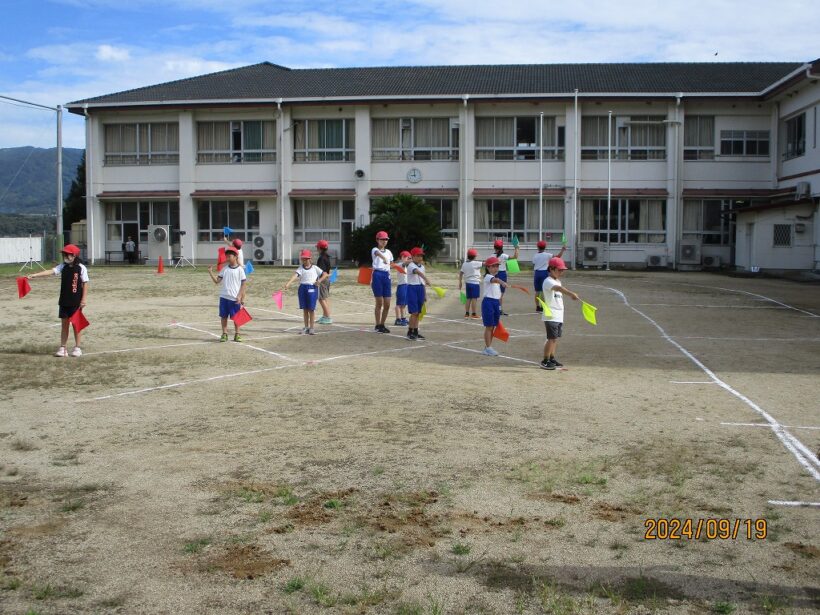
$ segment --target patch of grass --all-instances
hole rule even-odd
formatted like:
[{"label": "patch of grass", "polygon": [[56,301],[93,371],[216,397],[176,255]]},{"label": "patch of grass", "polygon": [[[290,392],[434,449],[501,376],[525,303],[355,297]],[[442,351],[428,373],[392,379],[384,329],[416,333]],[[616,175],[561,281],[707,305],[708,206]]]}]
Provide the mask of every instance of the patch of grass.
[{"label": "patch of grass", "polygon": [[564,527],[566,524],[566,520],[561,517],[556,517],[554,518],[550,518],[544,521],[546,526],[557,528]]},{"label": "patch of grass", "polygon": [[711,608],[711,612],[726,615],[733,613],[736,609],[735,605],[731,603],[723,601],[718,601],[713,604]]},{"label": "patch of grass", "polygon": [[28,452],[38,450],[38,447],[32,443],[28,441],[17,438],[11,444],[12,450],[23,452]]},{"label": "patch of grass", "polygon": [[379,465],[375,466],[371,469],[371,474],[374,476],[380,476],[384,474],[386,469],[382,466],[377,466]]},{"label": "patch of grass", "polygon": [[329,587],[321,583],[314,583],[309,586],[308,591],[315,602],[321,606],[327,607],[331,607],[336,605],[338,601],[338,597],[334,595]]},{"label": "patch of grass", "polygon": [[207,546],[211,544],[211,540],[210,537],[201,537],[185,543],[183,548],[184,553],[189,554],[195,554],[200,552]]},{"label": "patch of grass", "polygon": [[68,466],[79,465],[79,451],[74,450],[69,452],[63,453],[54,457],[51,463],[55,466]]},{"label": "patch of grass", "polygon": [[264,494],[260,492],[246,487],[243,487],[234,492],[234,496],[243,500],[248,503],[259,503],[263,502],[265,498]]},{"label": "patch of grass", "polygon": [[451,552],[456,555],[460,556],[464,555],[468,555],[471,551],[471,547],[469,545],[462,543],[458,542],[453,544],[451,548]]},{"label": "patch of grass", "polygon": [[789,606],[789,601],[785,598],[778,596],[770,596],[768,595],[763,597],[761,606],[766,613],[777,613],[786,610]]},{"label": "patch of grass", "polygon": [[571,615],[594,612],[594,600],[590,597],[583,599],[577,599],[566,593],[556,586],[550,583],[544,583],[536,590],[537,597],[544,611],[556,615]]},{"label": "patch of grass", "polygon": [[78,511],[85,507],[85,502],[81,499],[75,499],[73,500],[68,500],[59,508],[60,512],[69,513]]},{"label": "patch of grass", "polygon": [[271,511],[263,510],[258,513],[257,518],[258,523],[267,523],[271,521],[273,515]]},{"label": "patch of grass", "polygon": [[283,587],[282,591],[287,594],[291,594],[301,590],[305,587],[306,583],[305,579],[298,577],[294,577],[287,582]]},{"label": "patch of grass", "polygon": [[376,606],[384,602],[393,594],[384,588],[376,590],[372,590],[366,586],[362,586],[358,592],[342,595],[338,602],[345,605],[357,606],[363,612],[369,607]]},{"label": "patch of grass", "polygon": [[32,588],[32,596],[37,600],[44,600],[60,598],[65,598],[72,599],[80,597],[85,593],[82,590],[70,587],[56,587],[50,584],[45,584],[43,585],[34,585]]},{"label": "patch of grass", "polygon": [[20,588],[21,584],[20,579],[13,577],[5,579],[0,587],[4,591],[14,591]]},{"label": "patch of grass", "polygon": [[584,485],[591,488],[599,488],[604,487],[608,484],[609,461],[605,459],[591,461],[569,460],[530,461],[514,468],[511,474],[511,479],[524,483],[537,492],[549,493],[559,490],[573,489],[579,485]]},{"label": "patch of grass", "polygon": [[341,509],[344,505],[344,501],[339,499],[333,498],[328,500],[323,503],[323,507],[327,509],[334,509],[332,510]]}]

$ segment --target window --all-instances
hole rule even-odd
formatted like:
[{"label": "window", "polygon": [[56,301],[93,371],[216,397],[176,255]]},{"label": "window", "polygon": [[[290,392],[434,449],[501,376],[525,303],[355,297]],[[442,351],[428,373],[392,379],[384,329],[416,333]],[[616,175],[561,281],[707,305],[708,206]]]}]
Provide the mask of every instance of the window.
[{"label": "window", "polygon": [[688,199],[683,201],[683,239],[699,241],[705,245],[716,245],[729,246],[734,245],[735,229],[735,216],[727,212],[732,209],[747,204],[749,201],[724,199]]},{"label": "window", "polygon": [[389,119],[373,119],[372,124],[372,160],[459,160],[459,126],[456,118],[391,118]]},{"label": "window", "polygon": [[445,237],[457,237],[458,231],[458,211],[457,207],[458,201],[453,199],[438,198],[425,198],[425,202],[433,207],[439,213],[439,222],[441,230],[441,235]]},{"label": "window", "polygon": [[197,163],[237,163],[274,162],[276,158],[275,133],[276,121],[257,120],[253,121],[197,122]]},{"label": "window", "polygon": [[179,160],[179,135],[178,123],[138,123],[134,124],[104,124],[104,165],[119,165],[178,164]]},{"label": "window", "polygon": [[294,144],[294,162],[333,161],[355,161],[355,134],[354,127],[355,123],[353,119],[343,119],[323,120],[295,120],[293,124]]},{"label": "window", "polygon": [[769,156],[769,131],[733,130],[722,130],[720,139],[721,141],[721,155],[726,156]]},{"label": "window", "polygon": [[624,160],[666,160],[666,138],[665,117],[660,115],[642,115],[640,116],[612,116],[611,136],[610,138],[607,116],[588,116],[582,118],[581,159],[586,160],[607,160],[608,145],[611,145],[613,159]]},{"label": "window", "polygon": [[773,224],[773,247],[790,247],[792,244],[792,225],[788,224]]},{"label": "window", "polygon": [[129,202],[105,202],[106,238],[111,241],[122,241],[130,233],[124,226],[138,224],[139,232],[139,243],[148,242],[148,225],[167,225],[171,227],[172,235],[172,243],[179,243],[179,204],[175,201],[146,201],[138,202],[133,201]]},{"label": "window", "polygon": [[666,204],[665,200],[643,199],[612,199],[609,209],[605,198],[595,200],[583,200],[581,207],[581,241],[607,241],[607,229],[609,229],[610,243],[664,243],[666,239]]},{"label": "window", "polygon": [[[523,116],[521,117],[476,117],[476,160],[538,160],[541,143],[539,134],[540,116]],[[557,118],[544,116],[543,121],[544,133],[543,152],[544,160],[560,160],[564,159],[565,127],[557,125]]]},{"label": "window", "polygon": [[[539,210],[537,197],[528,199],[495,199],[475,201],[474,237],[476,242],[491,242],[499,237],[509,241],[515,233],[523,242],[534,243],[539,240]],[[564,205],[563,200],[552,199],[543,201],[542,228],[544,234],[562,234],[564,226]]]},{"label": "window", "polygon": [[805,151],[806,129],[805,112],[799,115],[790,119],[785,122],[786,132],[786,140],[785,145],[784,158],[788,159],[804,155]]},{"label": "window", "polygon": [[342,210],[349,210],[351,201],[329,200],[293,200],[293,212],[294,242],[315,242],[321,239],[332,241],[341,241],[341,228]]},{"label": "window", "polygon": [[197,210],[198,228],[198,242],[221,242],[224,236],[223,228],[228,225],[233,231],[231,237],[250,242],[259,232],[259,214],[257,201],[209,200],[210,201],[199,201]]},{"label": "window", "polygon": [[715,143],[714,116],[686,116],[684,123],[684,160],[709,160],[714,159],[715,154],[714,147]]}]

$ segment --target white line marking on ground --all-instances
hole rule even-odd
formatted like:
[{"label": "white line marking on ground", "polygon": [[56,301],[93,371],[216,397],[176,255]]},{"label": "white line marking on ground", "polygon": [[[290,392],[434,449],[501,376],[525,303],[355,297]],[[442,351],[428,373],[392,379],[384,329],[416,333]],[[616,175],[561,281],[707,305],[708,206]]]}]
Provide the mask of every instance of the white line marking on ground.
[{"label": "white line marking on ground", "polygon": [[712,385],[716,384],[715,382],[711,381],[669,381],[670,383],[677,384],[699,384]]},{"label": "white line marking on ground", "polygon": [[735,389],[721,379],[690,352],[669,335],[655,320],[630,304],[629,300],[623,292],[611,287],[596,285],[583,285],[586,286],[603,288],[619,295],[626,306],[641,316],[650,323],[658,330],[662,337],[677,348],[685,355],[719,386],[745,403],[767,421],[772,427],[772,431],[785,447],[810,474],[815,480],[820,481],[820,460],[799,440],[793,435],[784,429],[775,418],[746,396]]},{"label": "white line marking on ground", "polygon": [[788,309],[788,306],[751,306],[729,305],[713,305],[691,304],[652,303],[637,303],[632,305],[645,306],[674,307],[689,308],[729,309],[765,309],[769,310],[774,309]]},{"label": "white line marking on ground", "polygon": [[768,503],[774,505],[786,506],[793,507],[820,507],[820,502],[789,501],[775,500],[769,500]]},{"label": "white line marking on ground", "polygon": [[721,287],[716,287],[707,285],[703,285],[681,282],[680,285],[690,286],[717,290],[721,290],[734,293],[745,294],[750,296],[757,297],[784,307],[816,318],[820,317],[820,315],[801,309],[779,301],[764,295],[741,290]]},{"label": "white line marking on ground", "polygon": [[214,342],[206,341],[199,341],[195,342],[190,342],[173,344],[150,346],[128,348],[124,349],[90,352],[84,352],[83,356],[88,356],[123,353],[160,349],[198,345],[211,344]]},{"label": "white line marking on ground", "polygon": [[[721,422],[720,425],[729,426],[739,426],[756,427],[760,427],[771,428],[772,426],[767,423],[750,423],[728,422]],[[782,427],[791,429],[814,430],[820,430],[820,427],[810,426],[805,426],[785,425]]]},{"label": "white line marking on ground", "polygon": [[[300,362],[300,361],[283,354],[261,348],[247,343],[243,342],[238,345],[280,358],[284,360],[295,362]],[[204,330],[193,327],[180,323],[176,323],[174,326],[195,331],[218,338],[220,337],[220,335]]]}]

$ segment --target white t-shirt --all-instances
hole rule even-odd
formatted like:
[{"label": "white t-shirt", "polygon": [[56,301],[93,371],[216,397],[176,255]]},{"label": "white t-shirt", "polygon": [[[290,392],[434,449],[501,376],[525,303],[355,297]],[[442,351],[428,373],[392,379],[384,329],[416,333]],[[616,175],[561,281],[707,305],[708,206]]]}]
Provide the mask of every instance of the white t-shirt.
[{"label": "white t-shirt", "polygon": [[390,269],[390,264],[393,260],[392,252],[388,249],[386,249],[381,253],[387,260],[386,264],[377,254],[381,251],[376,247],[371,250],[372,262],[372,269],[380,271],[385,271],[389,273]]},{"label": "white t-shirt", "polygon": [[242,249],[238,247],[237,251],[237,255],[238,261],[239,266],[244,268],[245,264],[244,254]]},{"label": "white t-shirt", "polygon": [[424,273],[425,271],[424,265],[419,265],[413,262],[412,262],[406,267],[407,273],[407,283],[410,285],[424,285],[424,281],[418,274],[418,272]]},{"label": "white t-shirt", "polygon": [[403,267],[405,271],[405,274],[397,270],[397,284],[399,285],[408,283],[408,277],[406,272],[408,267],[402,263],[398,264]]},{"label": "white t-shirt", "polygon": [[304,269],[300,264],[295,273],[300,279],[300,284],[308,284],[313,285],[324,272],[317,265],[313,265],[307,269]]},{"label": "white t-shirt", "polygon": [[556,286],[562,286],[560,281],[548,276],[543,283],[542,288],[545,300],[552,314],[550,317],[546,313],[542,314],[542,320],[547,321],[563,323],[564,319],[564,315],[563,296],[561,292],[551,290]]},{"label": "white t-shirt", "polygon": [[[79,265],[80,271],[80,278],[83,283],[88,283],[89,279],[87,269],[84,264],[80,263]],[[59,277],[66,263],[61,263],[52,269],[55,276]]]},{"label": "white t-shirt", "polygon": [[505,253],[503,253],[499,255],[496,255],[500,262],[499,265],[499,271],[503,271],[506,272],[507,270],[507,260],[511,257]]},{"label": "white t-shirt", "polygon": [[481,282],[480,271],[482,265],[482,261],[473,260],[471,261],[465,261],[461,269],[466,283],[478,284]]},{"label": "white t-shirt", "polygon": [[236,300],[238,298],[242,282],[246,280],[245,269],[237,265],[236,267],[224,266],[217,276],[222,282],[220,293],[220,297],[232,300]]},{"label": "white t-shirt", "polygon": [[492,283],[492,281],[496,276],[488,273],[484,276],[483,289],[484,298],[501,299],[501,285],[497,283]]},{"label": "white t-shirt", "polygon": [[545,251],[546,252],[539,252],[534,255],[532,261],[534,270],[539,271],[548,271],[548,264],[550,259],[553,258],[553,254]]}]

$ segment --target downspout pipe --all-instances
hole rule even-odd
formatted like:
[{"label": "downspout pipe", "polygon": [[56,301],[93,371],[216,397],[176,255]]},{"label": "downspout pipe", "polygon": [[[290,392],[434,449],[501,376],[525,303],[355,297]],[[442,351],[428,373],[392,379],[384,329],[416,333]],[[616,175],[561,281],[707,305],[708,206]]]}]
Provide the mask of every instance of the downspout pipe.
[{"label": "downspout pipe", "polygon": [[467,135],[466,136],[467,127],[468,105],[470,95],[465,92],[462,96],[464,122],[460,125],[459,134],[460,147],[459,156],[461,173],[460,182],[459,217],[458,250],[455,261],[457,265],[462,262],[466,254],[466,235],[467,231],[466,227],[467,213],[467,165],[465,152],[466,148],[460,146],[466,143]]},{"label": "downspout pipe", "polygon": [[95,252],[93,239],[94,235],[94,208],[93,163],[91,155],[93,148],[89,142],[91,135],[90,115],[88,111],[88,105],[87,103],[82,106],[84,116],[86,121],[86,211],[87,221],[86,226],[88,253],[88,257],[90,264],[94,264],[94,260]]},{"label": "downspout pipe", "polygon": [[284,170],[284,157],[283,153],[284,145],[284,140],[283,113],[282,106],[283,100],[280,96],[276,101],[278,117],[279,147],[278,153],[279,157],[278,197],[280,213],[279,228],[279,236],[278,240],[281,263],[282,266],[286,266],[284,249],[285,239],[284,216],[284,209],[285,195],[283,194],[284,184],[283,180]]}]

